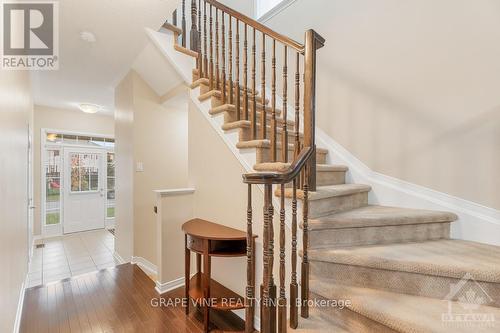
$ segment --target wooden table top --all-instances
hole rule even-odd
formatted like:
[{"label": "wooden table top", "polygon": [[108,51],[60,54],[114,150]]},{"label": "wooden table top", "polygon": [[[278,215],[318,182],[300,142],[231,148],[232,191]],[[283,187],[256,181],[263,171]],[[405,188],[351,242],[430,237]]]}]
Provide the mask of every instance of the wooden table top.
[{"label": "wooden table top", "polygon": [[[198,238],[202,239],[219,240],[246,240],[247,236],[246,232],[211,222],[201,219],[195,218],[183,224],[182,229],[185,234]],[[254,239],[258,236],[253,235]]]}]

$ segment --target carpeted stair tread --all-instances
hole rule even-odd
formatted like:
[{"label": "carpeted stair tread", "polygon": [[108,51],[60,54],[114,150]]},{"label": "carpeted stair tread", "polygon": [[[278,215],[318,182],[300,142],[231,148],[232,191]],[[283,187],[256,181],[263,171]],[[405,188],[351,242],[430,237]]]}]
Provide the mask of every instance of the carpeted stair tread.
[{"label": "carpeted stair tread", "polygon": [[[292,163],[274,162],[269,162],[265,163],[259,163],[254,166],[254,170],[261,172],[263,171],[274,172],[283,172],[287,171],[291,164]],[[317,164],[317,172],[345,172],[349,169],[342,165]]]},{"label": "carpeted stair tread", "polygon": [[306,319],[299,317],[298,326],[296,330],[289,329],[289,332],[298,333],[356,333],[345,329],[335,323],[334,321],[326,319],[319,314],[317,310],[311,309],[309,317]]},{"label": "carpeted stair tread", "polygon": [[[210,114],[216,114],[224,112],[236,112],[236,105],[234,104],[224,104],[219,106],[211,108],[209,111]],[[259,118],[260,114],[263,108],[262,104],[258,103],[257,106],[257,112]],[[266,106],[266,112],[269,118],[270,116],[271,118],[272,109],[270,106]],[[281,115],[281,111],[280,109],[276,109],[276,116],[277,116]],[[243,110],[243,107],[240,107],[240,110]]]},{"label": "carpeted stair tread", "polygon": [[178,28],[178,27],[167,22],[165,22],[162,27],[163,28],[171,31],[179,35],[182,35],[182,29]]},{"label": "carpeted stair tread", "polygon": [[237,121],[225,123],[222,125],[222,129],[225,131],[236,129],[246,128],[250,128],[251,124],[252,123],[248,120],[241,120]]},{"label": "carpeted stair tread", "polygon": [[[240,149],[255,148],[270,148],[271,146],[271,141],[268,139],[256,139],[258,140],[241,141],[236,144],[236,147]],[[317,153],[323,154],[327,154],[329,150],[321,148],[316,148]],[[294,146],[293,144],[289,144],[289,150],[293,150]],[[277,146],[278,149],[281,148],[281,142],[278,141]]]},{"label": "carpeted stair tread", "polygon": [[451,222],[455,221],[458,217],[454,214],[448,212],[414,209],[374,205],[362,207],[348,211],[337,213],[309,221],[309,226],[311,230],[335,229],[382,226],[390,226],[416,224],[430,223]]},{"label": "carpeted stair tread", "polygon": [[346,172],[348,171],[348,167],[343,165],[322,164],[317,164],[316,169],[317,172]]},{"label": "carpeted stair tread", "polygon": [[[371,190],[371,186],[362,184],[339,184],[341,185],[318,186],[316,192],[309,192],[308,199],[309,197],[309,201],[319,200],[327,198],[345,196],[359,193],[368,192]],[[285,191],[285,198],[292,198],[293,194],[293,189],[287,188]],[[297,199],[303,199],[304,195],[303,190],[298,189],[297,192]],[[277,190],[275,193],[279,196],[281,191]]]},{"label": "carpeted stair tread", "polygon": [[[480,304],[477,309],[472,310],[472,313],[493,315],[495,319],[492,327],[483,326],[484,323],[474,323],[478,326],[469,327],[467,323],[457,323],[448,325],[442,319],[442,315],[448,313],[449,302],[444,300],[394,293],[372,289],[351,287],[336,285],[328,280],[311,280],[310,287],[312,292],[328,299],[337,300],[350,300],[352,304],[346,311],[353,311],[399,332],[406,333],[463,333],[478,332],[491,333],[500,331],[500,309]],[[457,302],[451,302],[452,314],[471,313],[465,309]]]},{"label": "carpeted stair tread", "polygon": [[388,270],[455,278],[460,279],[468,273],[472,275],[475,280],[496,283],[500,283],[500,247],[468,241],[443,239],[430,241],[409,243],[401,243],[329,249],[314,249],[309,252],[310,260]]},{"label": "carpeted stair tread", "polygon": [[[237,129],[249,129],[251,126],[251,122],[248,120],[236,120],[238,121],[227,122],[222,125],[222,130],[227,131]],[[290,138],[291,137],[295,135],[295,132],[291,132],[290,127],[288,132],[289,136],[289,143],[290,141],[292,144],[292,138]],[[277,131],[278,135],[281,136],[283,131],[281,126],[278,126]],[[267,127],[266,125],[268,132],[269,132],[271,128],[270,122],[268,122]],[[298,136],[302,139],[304,135],[301,131]],[[257,124],[260,126],[260,121],[258,120]],[[287,124],[291,126],[293,127],[291,123]],[[280,119],[279,117],[278,120]]]}]

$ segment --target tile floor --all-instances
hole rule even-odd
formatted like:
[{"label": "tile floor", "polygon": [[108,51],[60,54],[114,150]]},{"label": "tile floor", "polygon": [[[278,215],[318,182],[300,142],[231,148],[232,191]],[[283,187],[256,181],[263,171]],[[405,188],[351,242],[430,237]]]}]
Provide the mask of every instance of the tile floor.
[{"label": "tile floor", "polygon": [[40,248],[35,247],[30,266],[28,281],[28,287],[32,287],[57,281],[74,276],[110,267],[116,266],[119,262],[113,257],[114,249],[114,236],[106,230],[93,231],[71,234],[59,237],[42,240],[46,247]]}]

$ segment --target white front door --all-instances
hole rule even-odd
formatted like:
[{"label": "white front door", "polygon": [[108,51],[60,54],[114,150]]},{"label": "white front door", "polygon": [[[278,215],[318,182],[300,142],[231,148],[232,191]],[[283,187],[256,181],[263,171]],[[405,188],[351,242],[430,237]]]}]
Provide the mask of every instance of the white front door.
[{"label": "white front door", "polygon": [[104,190],[105,186],[105,152],[101,150],[82,148],[73,148],[69,147],[64,149],[64,203],[63,210],[64,218],[63,233],[69,233],[104,228],[105,224],[105,194]]}]

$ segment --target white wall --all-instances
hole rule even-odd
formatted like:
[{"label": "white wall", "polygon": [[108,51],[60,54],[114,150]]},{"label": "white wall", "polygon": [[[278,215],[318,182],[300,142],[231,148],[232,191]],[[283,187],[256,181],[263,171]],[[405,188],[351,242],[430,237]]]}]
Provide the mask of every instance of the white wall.
[{"label": "white wall", "polygon": [[481,0],[471,2],[466,0],[416,1],[382,0],[378,1],[362,0],[349,1],[333,0],[298,0],[264,24],[301,42],[304,38],[304,31],[312,27],[326,39],[326,46],[318,52],[317,124],[325,132],[375,171],[500,210],[500,178],[495,175],[500,168],[499,144],[500,140],[500,99],[497,89],[500,79],[500,5],[497,1]]},{"label": "white wall", "polygon": [[255,13],[255,0],[221,0],[219,2],[229,7],[242,13],[247,16],[253,18]]},{"label": "white wall", "polygon": [[13,332],[18,305],[26,277],[28,264],[28,213],[28,125],[32,116],[33,108],[29,75],[28,71],[1,71],[0,78],[0,231],[0,261],[3,267],[0,277],[0,332]]},{"label": "white wall", "polygon": [[115,89],[115,172],[116,176],[115,185],[116,200],[115,207],[115,223],[116,225],[115,252],[126,261],[129,261],[133,255],[133,175],[133,123],[134,117],[133,80],[134,72],[130,72],[120,83]]}]

